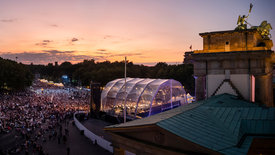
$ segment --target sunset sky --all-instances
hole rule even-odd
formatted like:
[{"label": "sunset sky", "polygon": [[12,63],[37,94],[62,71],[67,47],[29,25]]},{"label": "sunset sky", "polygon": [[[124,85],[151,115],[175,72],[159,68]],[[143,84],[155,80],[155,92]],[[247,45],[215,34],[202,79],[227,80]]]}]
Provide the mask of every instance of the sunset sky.
[{"label": "sunset sky", "polygon": [[[236,26],[238,15],[247,15],[249,8],[249,4],[253,3],[254,6],[248,20],[250,24],[257,26],[265,19],[275,28],[275,0],[178,0],[0,0],[0,57],[8,58],[13,60],[17,57],[19,62],[26,63],[43,64],[68,61],[75,63],[83,61],[85,59],[94,59],[97,61],[122,61],[126,55],[128,60],[136,63],[149,64],[153,64],[157,62],[182,63],[184,52],[189,50],[190,45],[195,49],[202,49],[202,39],[198,34],[202,32],[229,30],[233,30]],[[272,37],[275,37],[275,30],[271,30]]]}]

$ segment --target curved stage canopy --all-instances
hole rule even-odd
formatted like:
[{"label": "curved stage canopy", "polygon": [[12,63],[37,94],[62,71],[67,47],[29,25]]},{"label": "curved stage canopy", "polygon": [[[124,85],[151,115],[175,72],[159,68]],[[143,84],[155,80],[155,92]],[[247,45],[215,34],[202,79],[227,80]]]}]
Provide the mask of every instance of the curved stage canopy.
[{"label": "curved stage canopy", "polygon": [[175,80],[171,79],[154,79],[130,78],[126,78],[126,87],[125,84],[125,79],[121,78],[112,81],[107,84],[102,92],[101,97],[101,110],[113,116],[123,116],[124,103],[126,97],[127,118],[138,118],[145,117],[159,113],[182,105],[187,103],[186,97],[186,93],[181,83]]}]

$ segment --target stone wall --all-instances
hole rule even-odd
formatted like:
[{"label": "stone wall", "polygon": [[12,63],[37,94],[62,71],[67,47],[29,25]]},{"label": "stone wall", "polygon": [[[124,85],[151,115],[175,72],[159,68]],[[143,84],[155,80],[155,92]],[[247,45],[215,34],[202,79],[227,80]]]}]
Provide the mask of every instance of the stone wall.
[{"label": "stone wall", "polygon": [[257,31],[255,28],[255,30],[249,29],[250,30],[236,31],[227,31],[215,32],[203,33],[199,34],[203,37],[203,50],[197,51],[194,52],[196,53],[200,53],[219,52],[225,52],[238,51],[259,50],[269,50],[273,47],[272,41],[268,40],[263,40],[261,36]]},{"label": "stone wall", "polygon": [[[251,89],[250,77],[253,75],[255,78],[255,101],[259,103],[264,104],[268,106],[274,106],[273,99],[272,80],[273,60],[274,52],[270,50],[269,51],[263,50],[265,51],[246,51],[230,52],[208,53],[187,53],[185,59],[185,63],[190,62],[194,63],[194,70],[196,98],[198,100],[202,100],[212,95],[212,91],[217,89],[217,86],[222,79],[219,79],[219,77],[225,77],[225,71],[228,70],[231,76],[231,81],[245,99],[249,100],[253,97],[249,94],[252,94]],[[242,77],[238,77],[238,75],[243,75],[247,78]],[[217,82],[214,85],[213,82]],[[207,78],[208,74],[210,76]],[[210,90],[210,92],[207,91]]]}]

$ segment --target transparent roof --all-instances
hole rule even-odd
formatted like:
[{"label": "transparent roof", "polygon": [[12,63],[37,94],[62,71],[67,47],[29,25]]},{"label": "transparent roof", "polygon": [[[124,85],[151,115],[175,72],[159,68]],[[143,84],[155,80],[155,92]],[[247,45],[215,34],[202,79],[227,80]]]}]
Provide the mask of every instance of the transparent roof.
[{"label": "transparent roof", "polygon": [[125,79],[117,79],[112,81],[107,84],[102,92],[101,97],[101,111],[107,112],[108,114],[116,116],[123,116],[124,107],[126,107],[127,117],[130,118],[136,118],[145,117],[180,106],[187,103],[185,91],[182,86],[178,81],[171,79],[153,79],[131,78],[126,78],[126,86],[125,83]]}]

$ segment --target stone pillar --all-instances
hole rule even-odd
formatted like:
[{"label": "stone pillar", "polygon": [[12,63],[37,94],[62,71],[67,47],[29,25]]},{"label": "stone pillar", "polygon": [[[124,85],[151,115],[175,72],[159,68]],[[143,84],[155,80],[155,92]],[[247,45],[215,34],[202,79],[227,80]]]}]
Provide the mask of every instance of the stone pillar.
[{"label": "stone pillar", "polygon": [[203,100],[205,99],[206,93],[206,78],[207,77],[203,76],[199,75],[201,76],[195,76],[195,89],[196,101]]},{"label": "stone pillar", "polygon": [[256,75],[255,78],[255,102],[262,103],[260,104],[264,104],[268,107],[274,107],[273,101],[273,97],[272,80],[272,73],[267,73],[269,74],[261,75]]}]

